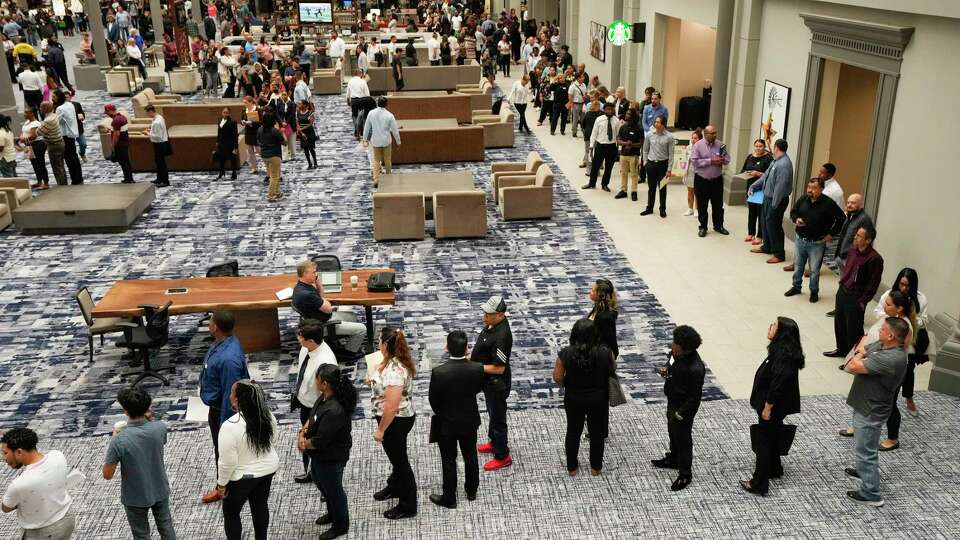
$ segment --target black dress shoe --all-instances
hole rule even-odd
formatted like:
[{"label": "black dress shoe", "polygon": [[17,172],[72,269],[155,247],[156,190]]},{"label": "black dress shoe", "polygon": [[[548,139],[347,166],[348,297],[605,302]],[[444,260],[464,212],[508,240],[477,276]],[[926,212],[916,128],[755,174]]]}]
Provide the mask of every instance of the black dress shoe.
[{"label": "black dress shoe", "polygon": [[659,468],[672,469],[677,469],[678,467],[675,461],[667,458],[663,458],[659,459],[651,460],[651,464],[655,467]]},{"label": "black dress shoe", "polygon": [[801,289],[791,287],[788,291],[787,290],[784,294],[785,297],[790,297],[801,294]]},{"label": "black dress shoe", "polygon": [[830,312],[826,313],[826,316],[831,318],[834,317],[835,317],[836,311],[837,310],[831,310]]},{"label": "black dress shoe", "polygon": [[848,476],[859,479],[861,478],[859,474],[855,468],[851,468],[849,467],[844,469],[845,474]]},{"label": "black dress shoe", "polygon": [[318,540],[331,540],[347,534],[348,530],[342,530],[342,531],[331,529],[319,535]]},{"label": "black dress shoe", "polygon": [[702,238],[706,236],[707,235],[707,231],[705,228],[701,228],[698,232],[698,237]]},{"label": "black dress shoe", "polygon": [[468,501],[472,501],[476,500],[477,496],[477,492],[469,493],[469,491],[466,495]]},{"label": "black dress shoe", "polygon": [[417,514],[416,510],[410,511],[401,509],[399,505],[384,512],[384,517],[392,520],[396,520],[415,517]]},{"label": "black dress shoe", "polygon": [[631,193],[631,200],[635,202],[638,200],[638,197],[636,192],[632,192],[634,193]]},{"label": "black dress shoe", "polygon": [[583,185],[581,189],[587,190],[585,189],[595,189],[595,186],[591,184],[588,183],[588,184]]},{"label": "black dress shoe", "polygon": [[320,525],[326,525],[332,523],[332,518],[329,513],[325,513],[317,518],[315,521],[315,524]]},{"label": "black dress shoe", "polygon": [[627,193],[626,192],[621,190],[615,195],[615,199],[622,199],[627,197]]},{"label": "black dress shoe", "polygon": [[444,499],[441,495],[431,494],[429,496],[429,500],[433,503],[439,506],[451,509],[455,509],[457,506],[456,502],[449,502]]},{"label": "black dress shoe", "polygon": [[837,349],[833,349],[835,350],[825,352],[822,354],[826,357],[837,358],[842,358],[846,356],[846,354]]},{"label": "black dress shoe", "polygon": [[660,212],[660,217],[662,218],[666,218],[667,216],[666,210],[665,209],[661,209]]},{"label": "black dress shoe", "polygon": [[653,210],[649,208],[647,208],[640,213],[641,216],[645,216],[653,214]]},{"label": "black dress shoe", "polygon": [[751,481],[747,480],[743,480],[738,483],[744,490],[750,493],[762,496],[766,496],[768,491],[761,491],[758,489],[753,487]]},{"label": "black dress shoe", "polygon": [[606,192],[610,192],[611,191],[609,187],[607,186],[601,186],[601,189]]},{"label": "black dress shoe", "polygon": [[853,437],[854,433],[846,428],[845,428],[838,431],[839,436],[844,437]]},{"label": "black dress shoe", "polygon": [[714,231],[720,234],[724,235],[728,235],[730,234],[728,230],[723,227],[719,227],[721,228],[715,228]]},{"label": "black dress shoe", "polygon": [[690,484],[692,480],[692,476],[687,476],[681,475],[672,483],[671,487],[671,491],[679,491],[684,489]]},{"label": "black dress shoe", "polygon": [[397,495],[393,494],[389,488],[385,488],[373,494],[373,498],[377,501],[384,501],[393,498],[397,498]]},{"label": "black dress shoe", "polygon": [[294,477],[294,482],[300,484],[309,483],[313,480],[309,474],[303,474]]},{"label": "black dress shoe", "polygon": [[818,293],[816,292],[811,292],[810,296],[809,297],[809,301],[810,303],[814,303],[818,302],[819,298]]}]

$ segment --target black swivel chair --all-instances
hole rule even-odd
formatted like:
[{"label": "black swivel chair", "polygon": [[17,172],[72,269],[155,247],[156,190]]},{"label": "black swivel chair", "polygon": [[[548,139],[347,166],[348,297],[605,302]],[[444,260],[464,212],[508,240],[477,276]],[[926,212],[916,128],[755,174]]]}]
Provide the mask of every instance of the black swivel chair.
[{"label": "black swivel chair", "polygon": [[336,255],[328,254],[322,254],[320,255],[315,255],[310,257],[310,260],[316,264],[317,270],[319,272],[324,272],[341,271],[342,269],[340,261]]},{"label": "black swivel chair", "polygon": [[169,332],[169,308],[173,302],[169,301],[162,308],[155,305],[143,305],[137,306],[144,310],[143,325],[132,322],[121,322],[116,324],[123,329],[124,337],[117,342],[118,346],[127,348],[142,362],[143,370],[139,372],[127,373],[123,375],[138,375],[133,384],[135,385],[147,378],[156,378],[165,386],[169,385],[168,380],[157,372],[172,369],[172,367],[152,368],[150,362],[150,356],[151,350],[158,350],[167,344]]},{"label": "black swivel chair", "polygon": [[[231,260],[209,267],[206,273],[206,277],[240,277],[238,260]],[[211,315],[207,312],[198,323],[198,326],[205,326],[208,322]]]},{"label": "black swivel chair", "polygon": [[[342,321],[334,319],[330,319],[323,323],[324,331],[324,341],[331,349],[337,359],[338,364],[342,366],[357,363],[358,355],[347,350],[343,346],[340,342],[336,334],[336,328]],[[309,319],[292,304],[291,307],[302,319]]]}]

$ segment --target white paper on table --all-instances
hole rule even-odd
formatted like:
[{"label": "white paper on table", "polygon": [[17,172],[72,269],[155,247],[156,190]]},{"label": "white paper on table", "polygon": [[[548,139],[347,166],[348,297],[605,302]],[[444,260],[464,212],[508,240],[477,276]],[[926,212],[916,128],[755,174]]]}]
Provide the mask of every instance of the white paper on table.
[{"label": "white paper on table", "polygon": [[276,292],[275,294],[278,300],[282,300],[280,301],[291,299],[293,294],[293,288],[289,287]]},{"label": "white paper on table", "polygon": [[199,396],[189,396],[185,420],[192,422],[202,422],[206,423],[208,420],[209,407],[202,402]]}]

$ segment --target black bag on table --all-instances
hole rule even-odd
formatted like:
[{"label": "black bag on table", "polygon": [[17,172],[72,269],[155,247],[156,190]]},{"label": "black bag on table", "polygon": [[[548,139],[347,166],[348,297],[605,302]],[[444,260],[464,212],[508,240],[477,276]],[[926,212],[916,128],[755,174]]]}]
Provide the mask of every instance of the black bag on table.
[{"label": "black bag on table", "polygon": [[368,291],[373,292],[389,292],[396,289],[395,278],[395,272],[379,272],[368,276],[367,287]]}]

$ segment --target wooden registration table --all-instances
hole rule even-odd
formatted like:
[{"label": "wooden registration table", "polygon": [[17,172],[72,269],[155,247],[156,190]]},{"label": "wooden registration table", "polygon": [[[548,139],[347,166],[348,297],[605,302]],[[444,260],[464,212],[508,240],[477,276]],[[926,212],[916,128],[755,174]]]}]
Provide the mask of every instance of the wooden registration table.
[{"label": "wooden registration table", "polygon": [[[290,306],[291,300],[278,300],[275,293],[289,287],[294,287],[298,280],[296,274],[283,275],[139,280],[123,280],[116,282],[94,308],[92,317],[134,317],[142,315],[143,310],[137,306],[144,304],[164,305],[171,300],[170,315],[211,312],[222,309],[233,311],[236,319],[234,332],[247,352],[274,350],[280,348],[279,308]],[[373,348],[372,306],[395,305],[396,292],[369,292],[366,287],[368,276],[378,272],[392,272],[388,267],[342,271],[342,292],[325,292],[323,297],[335,305],[359,305],[365,308],[368,347]],[[168,294],[168,289],[185,288],[186,293]],[[357,276],[359,282],[355,290],[350,283],[351,276]]]}]

